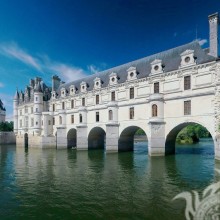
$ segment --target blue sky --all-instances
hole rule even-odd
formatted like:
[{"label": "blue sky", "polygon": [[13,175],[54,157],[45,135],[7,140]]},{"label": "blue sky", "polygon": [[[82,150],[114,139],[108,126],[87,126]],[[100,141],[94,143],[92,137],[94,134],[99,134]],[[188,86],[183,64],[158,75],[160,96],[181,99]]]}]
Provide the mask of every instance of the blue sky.
[{"label": "blue sky", "polygon": [[140,0],[113,0],[109,1],[101,0],[31,0],[0,0],[0,97],[5,104],[7,111],[7,119],[12,121],[12,112],[13,96],[17,86],[20,91],[29,83],[29,79],[38,76],[42,77],[46,84],[50,84],[52,75],[57,74],[65,81],[69,81],[83,77],[87,75],[156,53],[174,47],[190,42],[197,38],[200,39],[203,47],[208,47],[209,31],[207,15],[220,11],[220,1],[216,0],[177,0],[156,1]]}]

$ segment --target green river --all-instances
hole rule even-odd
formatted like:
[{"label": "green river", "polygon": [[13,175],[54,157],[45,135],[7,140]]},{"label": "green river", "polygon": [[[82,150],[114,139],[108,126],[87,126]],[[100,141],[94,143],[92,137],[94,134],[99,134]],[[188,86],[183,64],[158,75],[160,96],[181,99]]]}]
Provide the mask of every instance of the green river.
[{"label": "green river", "polygon": [[182,145],[176,147],[176,155],[153,158],[147,156],[147,142],[136,142],[134,152],[110,153],[106,153],[101,150],[82,151],[70,150],[48,150],[15,148],[15,146],[0,146],[0,219],[104,219],[112,220],[119,219],[176,220],[185,219],[185,200],[171,200],[178,194],[184,191],[189,191],[196,190],[201,194],[204,189],[209,185],[220,180],[220,176],[214,169],[220,169],[220,162],[214,161],[214,147],[211,139],[202,139],[199,144],[191,145]]}]

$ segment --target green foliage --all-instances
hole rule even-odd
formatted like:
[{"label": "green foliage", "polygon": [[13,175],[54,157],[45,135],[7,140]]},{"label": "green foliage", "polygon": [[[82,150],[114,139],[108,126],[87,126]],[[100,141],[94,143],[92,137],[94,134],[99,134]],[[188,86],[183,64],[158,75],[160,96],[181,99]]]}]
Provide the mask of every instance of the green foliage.
[{"label": "green foliage", "polygon": [[200,140],[198,139],[201,138],[211,137],[211,136],[207,129],[204,127],[198,124],[193,124],[195,125],[189,125],[180,131],[176,139],[176,142],[179,143],[184,143],[189,144],[196,143]]},{"label": "green foliage", "polygon": [[1,122],[0,125],[0,131],[13,131],[13,122],[12,121],[10,122]]},{"label": "green foliage", "polygon": [[145,133],[142,129],[138,129],[136,133],[134,134],[137,135],[145,135]]}]

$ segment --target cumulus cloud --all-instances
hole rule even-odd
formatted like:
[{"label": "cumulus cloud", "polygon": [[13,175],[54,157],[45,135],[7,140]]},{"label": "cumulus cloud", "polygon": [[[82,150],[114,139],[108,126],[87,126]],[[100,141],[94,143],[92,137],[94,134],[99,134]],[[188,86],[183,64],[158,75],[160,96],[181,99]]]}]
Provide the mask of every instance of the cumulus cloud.
[{"label": "cumulus cloud", "polygon": [[202,46],[208,42],[207,39],[199,39],[199,44]]},{"label": "cumulus cloud", "polygon": [[30,66],[31,66],[39,71],[42,71],[41,66],[38,60],[19,47],[16,43],[12,42],[14,43],[10,43],[0,44],[0,53],[11,58],[17,59],[18,60]]}]

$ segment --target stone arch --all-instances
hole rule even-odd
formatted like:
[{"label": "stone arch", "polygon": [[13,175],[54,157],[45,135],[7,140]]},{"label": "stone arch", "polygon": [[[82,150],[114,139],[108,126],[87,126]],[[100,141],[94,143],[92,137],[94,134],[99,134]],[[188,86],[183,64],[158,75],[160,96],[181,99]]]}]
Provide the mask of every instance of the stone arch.
[{"label": "stone arch", "polygon": [[95,127],[91,129],[88,136],[88,149],[104,149],[105,147],[105,145],[106,133],[104,129],[100,127]]},{"label": "stone arch", "polygon": [[134,147],[134,137],[135,133],[139,130],[137,129],[142,129],[144,132],[146,136],[146,142],[147,140],[147,136],[145,130],[138,126],[128,126],[130,127],[126,127],[121,133],[118,141],[118,151],[133,151]]},{"label": "stone arch", "polygon": [[74,149],[77,145],[77,130],[74,128],[72,128],[68,131],[67,136],[67,148],[71,148],[74,147]]},{"label": "stone arch", "polygon": [[187,121],[189,122],[184,122],[179,124],[175,126],[170,130],[166,136],[165,143],[165,155],[174,154],[175,154],[175,150],[176,138],[179,132],[184,128],[189,125],[193,125],[198,124],[204,127],[208,130],[212,137],[214,143],[213,135],[210,130],[209,128],[202,123],[195,121]]},{"label": "stone arch", "polygon": [[24,147],[27,148],[28,148],[28,133],[25,133],[24,136]]}]

